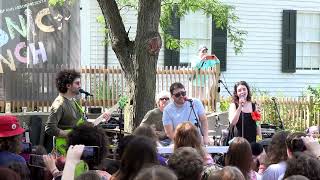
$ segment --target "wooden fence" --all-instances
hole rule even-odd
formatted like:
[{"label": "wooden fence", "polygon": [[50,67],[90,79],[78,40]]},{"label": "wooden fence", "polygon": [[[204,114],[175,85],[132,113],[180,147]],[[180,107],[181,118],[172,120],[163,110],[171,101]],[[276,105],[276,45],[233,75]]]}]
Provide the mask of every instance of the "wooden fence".
[{"label": "wooden fence", "polygon": [[[48,112],[51,104],[58,93],[55,86],[55,79],[56,73],[63,69],[71,68],[67,66],[48,66],[46,67],[19,68],[16,73],[12,73],[9,82],[2,82],[1,89],[5,89],[4,98],[0,97],[0,112],[5,112],[6,106],[12,112],[21,112],[23,107],[27,107],[28,111]],[[215,101],[218,100],[217,81],[219,78],[219,68],[202,71],[197,71],[190,68],[178,67],[157,68],[156,85],[156,93],[165,90],[169,90],[170,85],[174,82],[180,82],[184,84],[189,97],[193,97],[200,98],[208,111],[214,110]],[[89,99],[88,106],[97,106],[110,107],[116,103],[121,95],[126,95],[126,84],[122,70],[117,67],[108,68],[100,67],[82,67],[80,71],[82,76],[82,88],[94,94],[94,97]],[[305,98],[294,98],[280,97],[275,100],[278,106],[281,119],[282,119],[286,128],[298,130],[303,130],[312,125],[320,125],[320,113],[319,102],[314,102],[313,97]],[[252,97],[261,105],[262,113],[262,122],[266,123],[279,124],[274,107],[274,101],[267,97]],[[230,99],[221,98],[221,102],[229,103]]]},{"label": "wooden fence", "polygon": [[[12,81],[3,84],[3,89],[5,89],[3,100],[0,97],[0,112],[5,112],[6,107],[12,112],[21,112],[23,107],[27,107],[28,111],[35,111],[48,112],[50,105],[58,93],[55,86],[55,79],[56,73],[63,69],[71,68],[67,66],[48,66],[46,67],[33,67],[32,69],[24,68],[17,69],[15,76],[11,77]],[[174,82],[180,82],[185,85],[188,97],[195,97],[201,99],[208,110],[212,110],[215,106],[216,99],[218,96],[217,86],[220,73],[219,68],[215,68],[201,71],[197,71],[190,68],[182,67],[165,67],[157,69],[156,84],[156,94],[164,90],[169,91],[170,85]],[[124,74],[119,67],[106,68],[102,67],[82,67],[80,71],[81,73],[81,81],[83,89],[95,95],[89,98],[86,105],[93,106],[97,106],[110,107],[116,103],[120,96],[127,94]]]},{"label": "wooden fence", "polygon": [[[260,106],[261,111],[262,115],[262,123],[267,123],[277,125],[279,126],[279,121],[278,114],[275,109],[275,102],[278,108],[281,119],[283,122],[285,129],[288,129],[302,131],[309,127],[313,125],[320,125],[320,109],[319,102],[314,101],[313,97],[301,97],[297,98],[281,97],[277,97],[272,100],[272,98],[264,96],[265,97],[253,97],[253,101],[256,101]],[[231,99],[222,97],[221,100],[223,102],[230,102]]]}]

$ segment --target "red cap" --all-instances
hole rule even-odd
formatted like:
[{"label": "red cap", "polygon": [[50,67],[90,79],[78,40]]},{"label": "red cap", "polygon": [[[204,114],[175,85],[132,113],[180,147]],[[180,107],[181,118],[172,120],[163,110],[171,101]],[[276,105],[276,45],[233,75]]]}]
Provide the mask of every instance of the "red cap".
[{"label": "red cap", "polygon": [[3,137],[7,137],[14,136],[22,134],[25,130],[22,128],[21,128],[19,123],[16,117],[15,116],[3,115],[5,116],[0,116],[0,138]]}]

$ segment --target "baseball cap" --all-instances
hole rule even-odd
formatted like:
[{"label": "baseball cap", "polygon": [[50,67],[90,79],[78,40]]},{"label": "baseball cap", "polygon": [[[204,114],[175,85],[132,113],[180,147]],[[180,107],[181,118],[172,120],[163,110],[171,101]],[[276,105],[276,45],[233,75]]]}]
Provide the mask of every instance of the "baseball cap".
[{"label": "baseball cap", "polygon": [[204,50],[208,50],[208,49],[205,45],[201,45],[201,47],[200,45],[198,50],[199,52]]},{"label": "baseball cap", "polygon": [[5,115],[4,116],[0,116],[0,138],[2,137],[6,137],[15,136],[21,134],[25,131],[20,125],[16,117],[15,116]]}]

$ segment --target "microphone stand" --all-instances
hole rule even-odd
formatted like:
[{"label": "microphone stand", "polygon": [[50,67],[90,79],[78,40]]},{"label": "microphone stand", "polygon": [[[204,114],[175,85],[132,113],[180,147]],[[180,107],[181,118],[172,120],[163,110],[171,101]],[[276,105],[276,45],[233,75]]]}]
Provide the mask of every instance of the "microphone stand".
[{"label": "microphone stand", "polygon": [[86,121],[88,120],[87,111],[87,106],[88,96],[90,95],[86,94],[85,95],[85,101],[84,106],[85,108],[84,113],[84,117]]},{"label": "microphone stand", "polygon": [[279,127],[281,130],[284,130],[284,127],[283,122],[280,115],[278,107],[276,102],[276,98],[274,97],[271,98],[274,103],[274,107],[276,114],[277,117],[278,115],[278,120],[280,124]]},{"label": "microphone stand", "polygon": [[222,84],[230,96],[232,96],[231,92],[230,92],[225,84],[224,84],[222,80],[217,81]]},{"label": "microphone stand", "polygon": [[244,95],[240,95],[239,100],[239,106],[241,106],[241,122],[242,126],[241,124],[242,128],[241,127],[242,136],[240,137],[244,138],[244,115],[243,111],[244,103],[241,103],[240,105],[240,99],[244,99]]},{"label": "microphone stand", "polygon": [[191,109],[195,117],[196,122],[195,125],[195,126],[199,128],[200,131],[202,136],[204,136],[203,132],[201,128],[201,126],[199,122],[198,117],[195,112],[193,105],[193,100],[191,99],[189,100],[188,100],[190,104]]},{"label": "microphone stand", "polygon": [[241,112],[242,126],[242,138],[244,138],[244,117],[243,108],[243,104],[241,104]]},{"label": "microphone stand", "polygon": [[120,111],[118,124],[119,128],[120,135],[119,136],[119,142],[121,142],[122,138],[122,122],[124,122],[123,115],[123,108],[120,108],[119,106],[119,111]]}]

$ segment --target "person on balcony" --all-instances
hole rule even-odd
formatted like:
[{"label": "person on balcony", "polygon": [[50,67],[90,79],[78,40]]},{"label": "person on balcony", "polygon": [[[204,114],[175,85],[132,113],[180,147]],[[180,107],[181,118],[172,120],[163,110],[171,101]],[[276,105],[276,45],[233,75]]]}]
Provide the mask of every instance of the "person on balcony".
[{"label": "person on balcony", "polygon": [[205,98],[205,92],[206,90],[208,91],[209,89],[205,89],[206,85],[208,82],[209,77],[208,75],[200,74],[201,69],[202,70],[206,70],[216,66],[216,65],[220,63],[219,59],[214,55],[209,55],[208,52],[208,48],[205,46],[200,46],[199,50],[198,51],[198,58],[194,61],[191,62],[191,67],[197,71],[196,74],[193,75],[192,82],[192,89],[193,89],[192,93],[193,97],[198,97],[201,99]]},{"label": "person on balcony", "polygon": [[204,107],[201,101],[197,99],[189,99],[186,97],[186,93],[184,85],[179,82],[174,82],[170,87],[170,92],[173,102],[170,102],[164,109],[162,120],[166,134],[172,141],[174,138],[174,132],[178,124],[188,121],[197,126],[201,134],[203,139],[202,144],[208,145],[209,141],[208,132],[208,123]]}]

